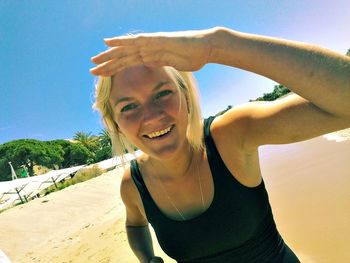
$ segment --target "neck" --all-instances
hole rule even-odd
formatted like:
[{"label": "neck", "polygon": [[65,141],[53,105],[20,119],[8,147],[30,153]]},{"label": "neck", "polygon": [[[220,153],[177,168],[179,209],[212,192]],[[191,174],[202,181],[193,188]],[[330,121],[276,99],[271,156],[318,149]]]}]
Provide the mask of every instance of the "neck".
[{"label": "neck", "polygon": [[187,141],[184,144],[184,145],[180,151],[175,154],[173,158],[164,160],[157,159],[150,156],[148,160],[151,167],[152,165],[152,170],[157,171],[157,174],[165,181],[171,181],[176,180],[182,178],[187,175],[191,168],[195,155],[192,149]]}]

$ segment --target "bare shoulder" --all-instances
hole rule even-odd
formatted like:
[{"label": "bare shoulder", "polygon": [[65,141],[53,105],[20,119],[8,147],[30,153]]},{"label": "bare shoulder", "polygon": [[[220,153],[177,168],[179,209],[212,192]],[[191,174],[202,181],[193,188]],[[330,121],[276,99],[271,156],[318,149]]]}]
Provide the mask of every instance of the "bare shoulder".
[{"label": "bare shoulder", "polygon": [[244,104],[233,108],[226,112],[222,115],[218,116],[214,119],[210,129],[216,144],[222,145],[223,148],[228,148],[232,149],[234,147],[235,149],[243,151],[245,146],[246,138],[246,131],[248,130],[251,118],[252,104]]},{"label": "bare shoulder", "polygon": [[247,133],[250,124],[251,114],[251,105],[243,105],[230,110],[224,114],[215,118],[210,128],[211,133],[217,149],[221,158],[233,176],[242,184],[248,187],[255,187],[261,183],[261,174],[259,166],[258,148],[246,148],[246,140],[248,140]]},{"label": "bare shoulder", "polygon": [[122,200],[126,208],[126,224],[132,226],[140,226],[147,225],[147,221],[143,207],[141,198],[136,186],[132,178],[131,173],[130,166],[124,172],[121,182],[120,188],[120,192]]},{"label": "bare shoulder", "polygon": [[225,147],[237,146],[247,153],[256,151],[259,146],[269,144],[283,144],[292,143],[309,139],[331,132],[349,127],[350,119],[338,116],[327,112],[318,107],[314,104],[296,94],[291,94],[275,101],[263,102],[250,102],[234,108],[230,110],[215,120],[211,129],[219,144],[223,143]]},{"label": "bare shoulder", "polygon": [[[135,200],[140,199],[138,190],[135,184],[131,174],[131,169],[129,164],[125,169],[122,177],[120,189],[123,200],[124,202],[124,200],[129,203],[131,202],[135,203]],[[144,162],[145,157],[146,156],[142,155],[137,158],[138,163],[143,162]]]},{"label": "bare shoulder", "polygon": [[132,202],[133,202],[135,193],[136,187],[131,176],[131,173],[130,166],[127,166],[122,177],[120,188],[120,191],[123,202],[128,204]]}]

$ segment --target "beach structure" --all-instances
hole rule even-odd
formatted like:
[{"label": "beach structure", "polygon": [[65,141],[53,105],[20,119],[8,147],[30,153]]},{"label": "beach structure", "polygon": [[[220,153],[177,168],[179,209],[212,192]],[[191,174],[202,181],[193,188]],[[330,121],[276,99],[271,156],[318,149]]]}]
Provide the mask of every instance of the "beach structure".
[{"label": "beach structure", "polygon": [[[52,170],[44,174],[36,176],[16,179],[18,178],[14,176],[12,181],[0,182],[0,210],[4,209],[18,202],[22,203],[27,202],[32,198],[36,196],[41,192],[47,188],[53,185],[57,187],[56,183],[64,180],[69,177],[73,177],[76,172],[83,168],[90,168],[93,166],[97,166],[101,169],[107,171],[114,169],[118,166],[122,166],[124,165],[142,153],[140,151],[136,151],[135,154],[126,154],[122,157],[115,157],[87,166],[88,165],[83,165],[57,170]],[[12,170],[15,175],[14,170],[10,164]]]},{"label": "beach structure", "polygon": [[59,182],[72,175],[85,166],[86,165],[82,165],[74,167],[57,170],[52,170],[45,174],[26,178],[14,179],[11,181],[0,182],[0,209],[3,209],[12,205],[18,201],[22,202],[27,202],[30,198],[35,196],[47,188],[52,185],[56,185],[57,188],[56,182]]},{"label": "beach structure", "polygon": [[137,151],[134,152],[136,153],[130,154],[131,153],[126,154],[123,156],[116,156],[111,158],[89,166],[88,167],[95,165],[96,165],[101,169],[108,171],[113,169],[117,167],[118,166],[122,166],[128,163],[132,160],[136,158],[138,156],[142,154],[143,153],[139,150]]},{"label": "beach structure", "polygon": [[18,179],[17,178],[17,176],[15,172],[11,163],[12,162],[8,162],[11,168],[12,180]]}]

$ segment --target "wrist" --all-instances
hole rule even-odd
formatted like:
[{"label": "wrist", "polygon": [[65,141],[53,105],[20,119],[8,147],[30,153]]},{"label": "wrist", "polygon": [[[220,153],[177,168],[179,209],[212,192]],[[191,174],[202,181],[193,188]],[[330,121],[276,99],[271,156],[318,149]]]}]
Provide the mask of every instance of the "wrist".
[{"label": "wrist", "polygon": [[239,54],[238,50],[238,42],[240,38],[240,32],[232,30],[228,28],[222,27],[215,27],[211,29],[210,28],[207,37],[208,37],[208,41],[210,48],[210,52],[208,58],[208,63],[212,63],[223,64],[233,66],[235,58],[234,56]]},{"label": "wrist", "polygon": [[163,259],[160,257],[155,256],[151,258],[148,262],[149,263],[164,263]]}]

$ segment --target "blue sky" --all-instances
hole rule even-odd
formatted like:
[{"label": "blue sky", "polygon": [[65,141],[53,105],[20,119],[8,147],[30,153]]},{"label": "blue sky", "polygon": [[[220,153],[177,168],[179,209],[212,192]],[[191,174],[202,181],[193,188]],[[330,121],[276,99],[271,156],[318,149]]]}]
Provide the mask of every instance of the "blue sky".
[{"label": "blue sky", "polygon": [[[105,49],[102,38],[134,32],[145,32],[201,29],[217,26],[224,26],[248,33],[262,34],[313,43],[344,53],[350,48],[350,1],[346,0],[323,1],[319,0],[293,1],[276,0],[234,1],[211,1],[207,0],[195,1],[154,0],[150,1],[106,1],[98,0],[64,1],[41,1],[0,0],[0,143],[23,138],[46,140],[72,138],[75,132],[80,131],[98,134],[102,128],[99,114],[92,111],[94,77],[88,72],[91,66],[90,57]],[[241,104],[272,90],[275,82],[254,74],[225,66],[211,64],[206,66],[200,71],[195,73],[200,87],[203,112],[204,117],[214,114],[230,105]]]}]

